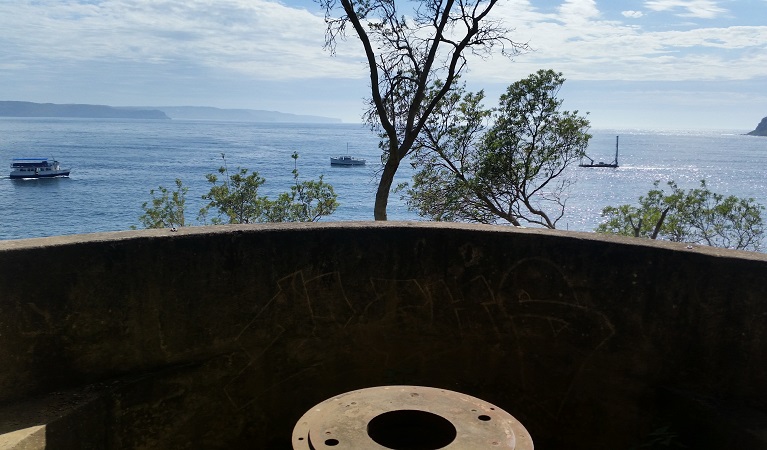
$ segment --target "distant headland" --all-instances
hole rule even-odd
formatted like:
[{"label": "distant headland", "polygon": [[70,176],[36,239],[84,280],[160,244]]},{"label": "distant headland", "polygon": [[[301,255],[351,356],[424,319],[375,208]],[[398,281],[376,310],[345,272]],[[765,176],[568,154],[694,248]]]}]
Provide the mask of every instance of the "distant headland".
[{"label": "distant headland", "polygon": [[38,103],[19,101],[0,101],[0,116],[7,117],[50,117],[73,118],[109,118],[132,119],[171,119],[166,114],[158,110],[132,109],[117,108],[103,105],[67,104]]},{"label": "distant headland", "polygon": [[162,111],[173,119],[200,120],[225,121],[262,122],[303,123],[341,123],[341,119],[318,116],[293,114],[274,111],[243,109],[221,109],[212,107],[190,106],[161,106],[155,108]]},{"label": "distant headland", "polygon": [[756,129],[748,133],[747,134],[747,135],[756,136],[767,136],[767,117],[764,117],[757,126]]},{"label": "distant headland", "polygon": [[340,119],[319,116],[301,115],[271,111],[243,109],[222,109],[210,107],[188,106],[140,107],[115,107],[103,105],[38,103],[19,101],[0,101],[0,117],[41,117],[64,118],[142,119],[165,120],[176,119],[224,121],[303,123],[341,123]]}]

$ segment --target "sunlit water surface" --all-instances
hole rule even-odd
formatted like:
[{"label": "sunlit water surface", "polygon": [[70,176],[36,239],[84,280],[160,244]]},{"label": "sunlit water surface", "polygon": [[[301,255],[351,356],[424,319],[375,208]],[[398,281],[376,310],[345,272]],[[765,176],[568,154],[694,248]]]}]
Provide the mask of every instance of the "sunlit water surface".
[{"label": "sunlit water surface", "polygon": [[[257,171],[267,180],[262,190],[269,197],[288,190],[292,182],[293,152],[299,152],[298,167],[301,179],[317,179],[320,175],[335,188],[341,207],[325,221],[371,220],[380,159],[376,136],[364,126],[353,124],[288,124],[182,121],[0,118],[0,160],[8,164],[0,176],[0,240],[121,230],[140,225],[138,217],[142,214],[141,204],[150,200],[149,190],[161,186],[172,188],[177,177],[190,189],[187,196],[187,220],[196,223],[197,213],[204,203],[200,197],[211,188],[204,176],[223,165],[222,152],[230,170],[242,167]],[[767,205],[767,138],[744,136],[745,130],[696,131],[592,130],[593,137],[588,152],[595,160],[612,161],[616,135],[620,135],[620,167],[616,169],[573,167],[566,175],[576,180],[567,203],[566,213],[557,226],[562,229],[592,231],[600,222],[600,213],[605,206],[632,203],[652,188],[653,180],[674,180],[684,189],[696,187],[703,178],[714,192],[750,198]],[[12,180],[8,178],[10,161],[15,157],[54,157],[73,170],[69,178],[38,180]],[[390,220],[423,220],[407,209],[399,194],[391,194],[388,212]],[[368,159],[365,167],[330,167],[329,156],[347,153]],[[394,185],[408,180],[412,172],[408,164],[403,164]]]}]

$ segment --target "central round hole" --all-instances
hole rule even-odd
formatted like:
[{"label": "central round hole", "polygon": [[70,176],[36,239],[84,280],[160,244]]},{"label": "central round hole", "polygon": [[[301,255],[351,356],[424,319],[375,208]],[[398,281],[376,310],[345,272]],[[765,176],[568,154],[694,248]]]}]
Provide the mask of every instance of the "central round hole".
[{"label": "central round hole", "polygon": [[457,433],[453,424],[448,420],[436,414],[418,410],[397,410],[384,413],[377,416],[370,421],[367,428],[368,435],[378,444],[393,450],[433,450],[440,449],[450,444],[456,437]]}]

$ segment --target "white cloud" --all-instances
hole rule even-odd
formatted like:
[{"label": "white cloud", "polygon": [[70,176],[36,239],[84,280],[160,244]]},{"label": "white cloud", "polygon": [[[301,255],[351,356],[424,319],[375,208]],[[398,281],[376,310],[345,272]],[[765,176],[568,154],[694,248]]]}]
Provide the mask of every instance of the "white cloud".
[{"label": "white cloud", "polygon": [[188,64],[216,70],[231,70],[264,79],[285,78],[361,76],[363,69],[357,62],[356,52],[352,60],[344,47],[339,48],[338,58],[331,58],[322,48],[324,40],[324,22],[322,17],[302,9],[290,8],[278,3],[261,0],[114,0],[92,4],[43,0],[34,2],[0,2],[0,40],[27,57],[18,63],[30,65],[40,64],[43,60],[68,62],[110,60],[156,64]]},{"label": "white cloud", "polygon": [[558,10],[559,14],[559,19],[566,23],[583,23],[599,17],[600,13],[596,5],[596,0],[565,0]]},{"label": "white cloud", "polygon": [[[277,80],[319,78],[364,79],[366,75],[361,46],[355,37],[341,42],[335,58],[323,50],[325,24],[321,14],[266,0],[112,0],[94,3],[61,2],[57,0],[0,2],[0,40],[8,57],[0,57],[0,67],[11,68],[73,65],[89,62],[131,63],[140,67],[152,66],[178,75],[180,71],[240,74],[259,80]],[[544,12],[528,0],[510,0],[497,6],[494,15],[516,30],[510,35],[516,41],[529,43],[536,51],[517,57],[513,65],[499,58],[473,62],[470,76],[486,79],[507,78],[510,71],[529,73],[538,69],[550,67],[580,79],[735,79],[764,73],[766,64],[756,64],[762,60],[767,40],[767,27],[715,27],[667,31],[645,31],[641,22],[606,20],[594,0],[565,0]],[[721,12],[714,1],[707,0],[654,0],[644,2],[648,9]],[[639,18],[643,14],[638,11],[622,11],[623,18]],[[707,62],[694,70],[688,70],[692,61]]]},{"label": "white cloud", "polygon": [[682,17],[689,17],[711,19],[728,12],[727,10],[718,6],[720,2],[716,0],[650,0],[645,2],[645,7],[654,11],[675,11],[679,9],[687,12],[677,13]]},{"label": "white cloud", "polygon": [[622,13],[621,13],[624,17],[633,18],[639,18],[643,17],[644,14],[640,11],[634,11],[628,10],[630,11],[622,11]]},{"label": "white cloud", "polygon": [[[529,43],[536,51],[516,57],[514,62],[508,62],[496,57],[491,63],[473,60],[471,76],[476,79],[497,82],[518,79],[541,68],[550,68],[563,72],[567,78],[583,80],[631,80],[644,81],[659,80],[674,81],[697,80],[740,80],[767,75],[767,26],[742,26],[694,28],[687,26],[677,31],[657,31],[644,29],[642,22],[605,20],[603,15],[585,8],[580,16],[584,20],[573,22],[562,16],[573,12],[564,7],[589,6],[592,2],[567,2],[555,13],[541,13],[533,8],[527,9],[521,16],[517,14],[516,5],[499,9],[506,22],[516,28],[512,36],[516,40]],[[702,2],[665,1],[667,8],[682,3],[689,7]]]}]

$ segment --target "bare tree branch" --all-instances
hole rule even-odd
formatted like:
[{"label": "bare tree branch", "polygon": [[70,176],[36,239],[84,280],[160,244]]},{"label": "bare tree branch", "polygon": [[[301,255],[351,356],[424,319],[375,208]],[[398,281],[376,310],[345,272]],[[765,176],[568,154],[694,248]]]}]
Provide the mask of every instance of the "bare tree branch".
[{"label": "bare tree branch", "polygon": [[[506,36],[509,31],[499,23],[487,19],[498,0],[428,0],[418,3],[417,9],[400,14],[394,0],[317,0],[325,12],[326,30],[325,47],[334,55],[338,40],[346,37],[349,23],[362,44],[370,71],[371,96],[368,110],[363,116],[367,123],[381,132],[384,166],[376,195],[375,218],[381,221],[387,219],[386,208],[393,179],[401,161],[411,152],[429,117],[433,114],[439,103],[454,87],[454,83],[467,66],[465,51],[487,58],[500,45],[502,55],[512,57],[528,49],[526,44],[516,43]],[[438,80],[441,87],[434,93],[426,93]]]}]

